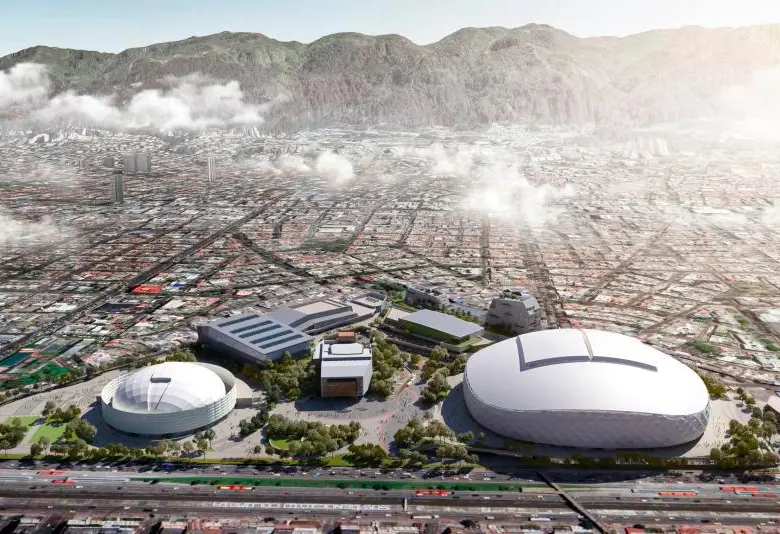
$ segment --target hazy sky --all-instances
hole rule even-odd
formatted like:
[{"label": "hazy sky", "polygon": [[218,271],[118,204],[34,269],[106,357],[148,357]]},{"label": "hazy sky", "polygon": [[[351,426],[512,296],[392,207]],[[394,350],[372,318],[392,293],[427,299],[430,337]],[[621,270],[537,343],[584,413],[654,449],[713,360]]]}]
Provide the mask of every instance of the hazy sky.
[{"label": "hazy sky", "polygon": [[329,33],[351,31],[372,34],[399,33],[420,44],[430,43],[464,26],[498,26],[515,27],[531,22],[546,23],[579,36],[624,35],[652,29],[696,25],[712,27],[749,25],[780,22],[780,0],[359,0],[134,0],[127,2],[112,0],[0,0],[0,56],[37,44],[114,52],[132,47],[225,31],[260,32],[277,39],[309,42]]}]

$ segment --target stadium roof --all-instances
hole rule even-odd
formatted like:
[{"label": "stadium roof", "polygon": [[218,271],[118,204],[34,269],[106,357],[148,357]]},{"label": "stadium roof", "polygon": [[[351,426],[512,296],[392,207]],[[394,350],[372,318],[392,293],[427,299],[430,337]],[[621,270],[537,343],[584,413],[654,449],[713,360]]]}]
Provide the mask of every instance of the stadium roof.
[{"label": "stadium roof", "polygon": [[509,410],[560,410],[645,412],[672,415],[696,413],[706,407],[709,397],[703,382],[694,371],[678,361],[635,338],[599,330],[559,329],[533,332],[500,342],[474,354],[467,363],[466,378],[470,387],[483,403]]},{"label": "stadium roof", "polygon": [[483,326],[469,322],[447,314],[430,310],[421,310],[398,318],[402,322],[408,322],[412,323],[441,332],[456,338],[460,338],[477,335],[481,334],[484,330]]},{"label": "stadium roof", "polygon": [[220,400],[226,393],[226,388],[221,378],[208,367],[193,362],[167,362],[137,369],[119,386],[112,399],[112,406],[119,410],[136,413],[170,413],[199,408]]}]

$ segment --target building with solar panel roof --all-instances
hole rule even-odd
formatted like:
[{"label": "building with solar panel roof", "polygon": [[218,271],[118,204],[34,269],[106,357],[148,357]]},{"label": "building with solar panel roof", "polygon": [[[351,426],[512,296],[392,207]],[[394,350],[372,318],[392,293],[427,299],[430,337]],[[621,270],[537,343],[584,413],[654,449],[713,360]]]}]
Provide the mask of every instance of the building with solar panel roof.
[{"label": "building with solar panel roof", "polygon": [[242,315],[218,319],[197,327],[200,343],[241,360],[256,363],[280,359],[285,352],[295,356],[308,353],[311,336],[296,328],[283,323],[271,317],[253,313],[242,314]]}]

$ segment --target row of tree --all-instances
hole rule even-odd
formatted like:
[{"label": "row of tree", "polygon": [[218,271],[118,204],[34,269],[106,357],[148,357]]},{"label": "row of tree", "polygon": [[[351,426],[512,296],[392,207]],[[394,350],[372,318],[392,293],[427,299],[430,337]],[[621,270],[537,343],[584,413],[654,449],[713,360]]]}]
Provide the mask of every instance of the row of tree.
[{"label": "row of tree", "polygon": [[269,416],[268,411],[264,408],[257,411],[257,413],[251,418],[239,421],[239,437],[243,439],[261,429],[267,423]]},{"label": "row of tree", "polygon": [[403,369],[405,362],[411,362],[412,356],[403,352],[395,345],[388,342],[386,336],[380,332],[376,332],[373,337],[372,342],[372,358],[373,372],[369,388],[369,392],[385,399],[391,396],[394,390],[394,377],[397,372]]},{"label": "row of tree", "polygon": [[9,449],[18,446],[24,438],[27,432],[27,430],[19,418],[13,418],[8,422],[0,425],[0,449],[5,452]]},{"label": "row of tree", "polygon": [[348,458],[353,465],[360,466],[368,466],[377,467],[382,465],[389,457],[386,451],[380,445],[368,443],[370,444],[351,444],[348,448]]},{"label": "row of tree", "polygon": [[318,392],[317,373],[316,369],[311,363],[311,358],[294,359],[286,351],[280,360],[268,362],[266,367],[262,369],[258,368],[248,370],[250,375],[259,379],[260,385],[265,392],[267,405],[273,406],[282,399],[291,400],[307,394],[313,394]]},{"label": "row of tree", "polygon": [[266,435],[269,439],[286,440],[288,448],[275,451],[282,456],[288,455],[302,457],[323,457],[340,449],[345,446],[354,442],[360,436],[361,424],[355,421],[341,425],[326,425],[320,422],[300,421],[290,420],[278,414],[270,415],[266,427]]},{"label": "row of tree", "polygon": [[432,350],[427,359],[421,375],[422,379],[427,381],[438,372],[445,371],[445,376],[451,376],[459,374],[463,372],[468,358],[467,354],[452,355],[443,347],[439,345]]},{"label": "row of tree", "polygon": [[42,416],[46,419],[48,423],[55,424],[66,424],[79,418],[81,414],[81,409],[74,405],[70,405],[63,409],[59,407],[52,401],[47,401],[42,412]]}]

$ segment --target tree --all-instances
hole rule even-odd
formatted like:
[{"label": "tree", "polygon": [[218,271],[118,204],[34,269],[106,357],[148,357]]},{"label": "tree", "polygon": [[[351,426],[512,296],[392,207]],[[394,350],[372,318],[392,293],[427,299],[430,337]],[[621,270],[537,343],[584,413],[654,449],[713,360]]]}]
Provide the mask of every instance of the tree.
[{"label": "tree", "polygon": [[478,441],[482,442],[483,441],[485,440],[485,433],[483,432],[479,432],[477,436]]},{"label": "tree", "polygon": [[462,433],[457,436],[458,441],[459,441],[463,443],[468,443],[474,440],[474,437],[473,432],[469,431],[468,432]]},{"label": "tree", "polygon": [[34,457],[38,456],[43,452],[43,448],[40,444],[36,443],[32,443],[30,446],[30,455]]},{"label": "tree", "polygon": [[210,448],[211,448],[213,440],[215,439],[216,435],[214,430],[210,428],[209,429],[203,432],[203,437],[208,441],[209,447]]},{"label": "tree", "polygon": [[174,456],[179,456],[180,453],[182,448],[182,444],[180,442],[176,441],[169,441],[168,446],[168,451]]},{"label": "tree", "polygon": [[709,454],[709,458],[712,462],[716,463],[720,463],[722,461],[723,457],[723,452],[718,448],[712,448]]},{"label": "tree", "polygon": [[194,452],[195,448],[194,444],[190,441],[185,441],[182,445],[182,449],[185,454],[189,456],[190,455]]},{"label": "tree", "polygon": [[42,415],[43,417],[47,417],[51,414],[52,414],[56,407],[56,404],[52,401],[47,401],[44,406],[44,407],[42,411]]},{"label": "tree", "polygon": [[408,465],[418,467],[424,465],[427,461],[426,455],[417,451],[411,451],[408,461]]},{"label": "tree", "polygon": [[255,455],[259,455],[263,453],[263,449],[262,445],[261,445],[257,444],[259,445],[254,446],[253,450],[253,454]]},{"label": "tree", "polygon": [[38,440],[38,444],[43,448],[43,450],[47,452],[51,444],[51,442],[49,438],[45,436],[43,436]]},{"label": "tree", "polygon": [[443,373],[440,371],[435,373],[426,385],[421,394],[421,399],[428,404],[434,404],[446,398],[449,391],[450,387]]}]

